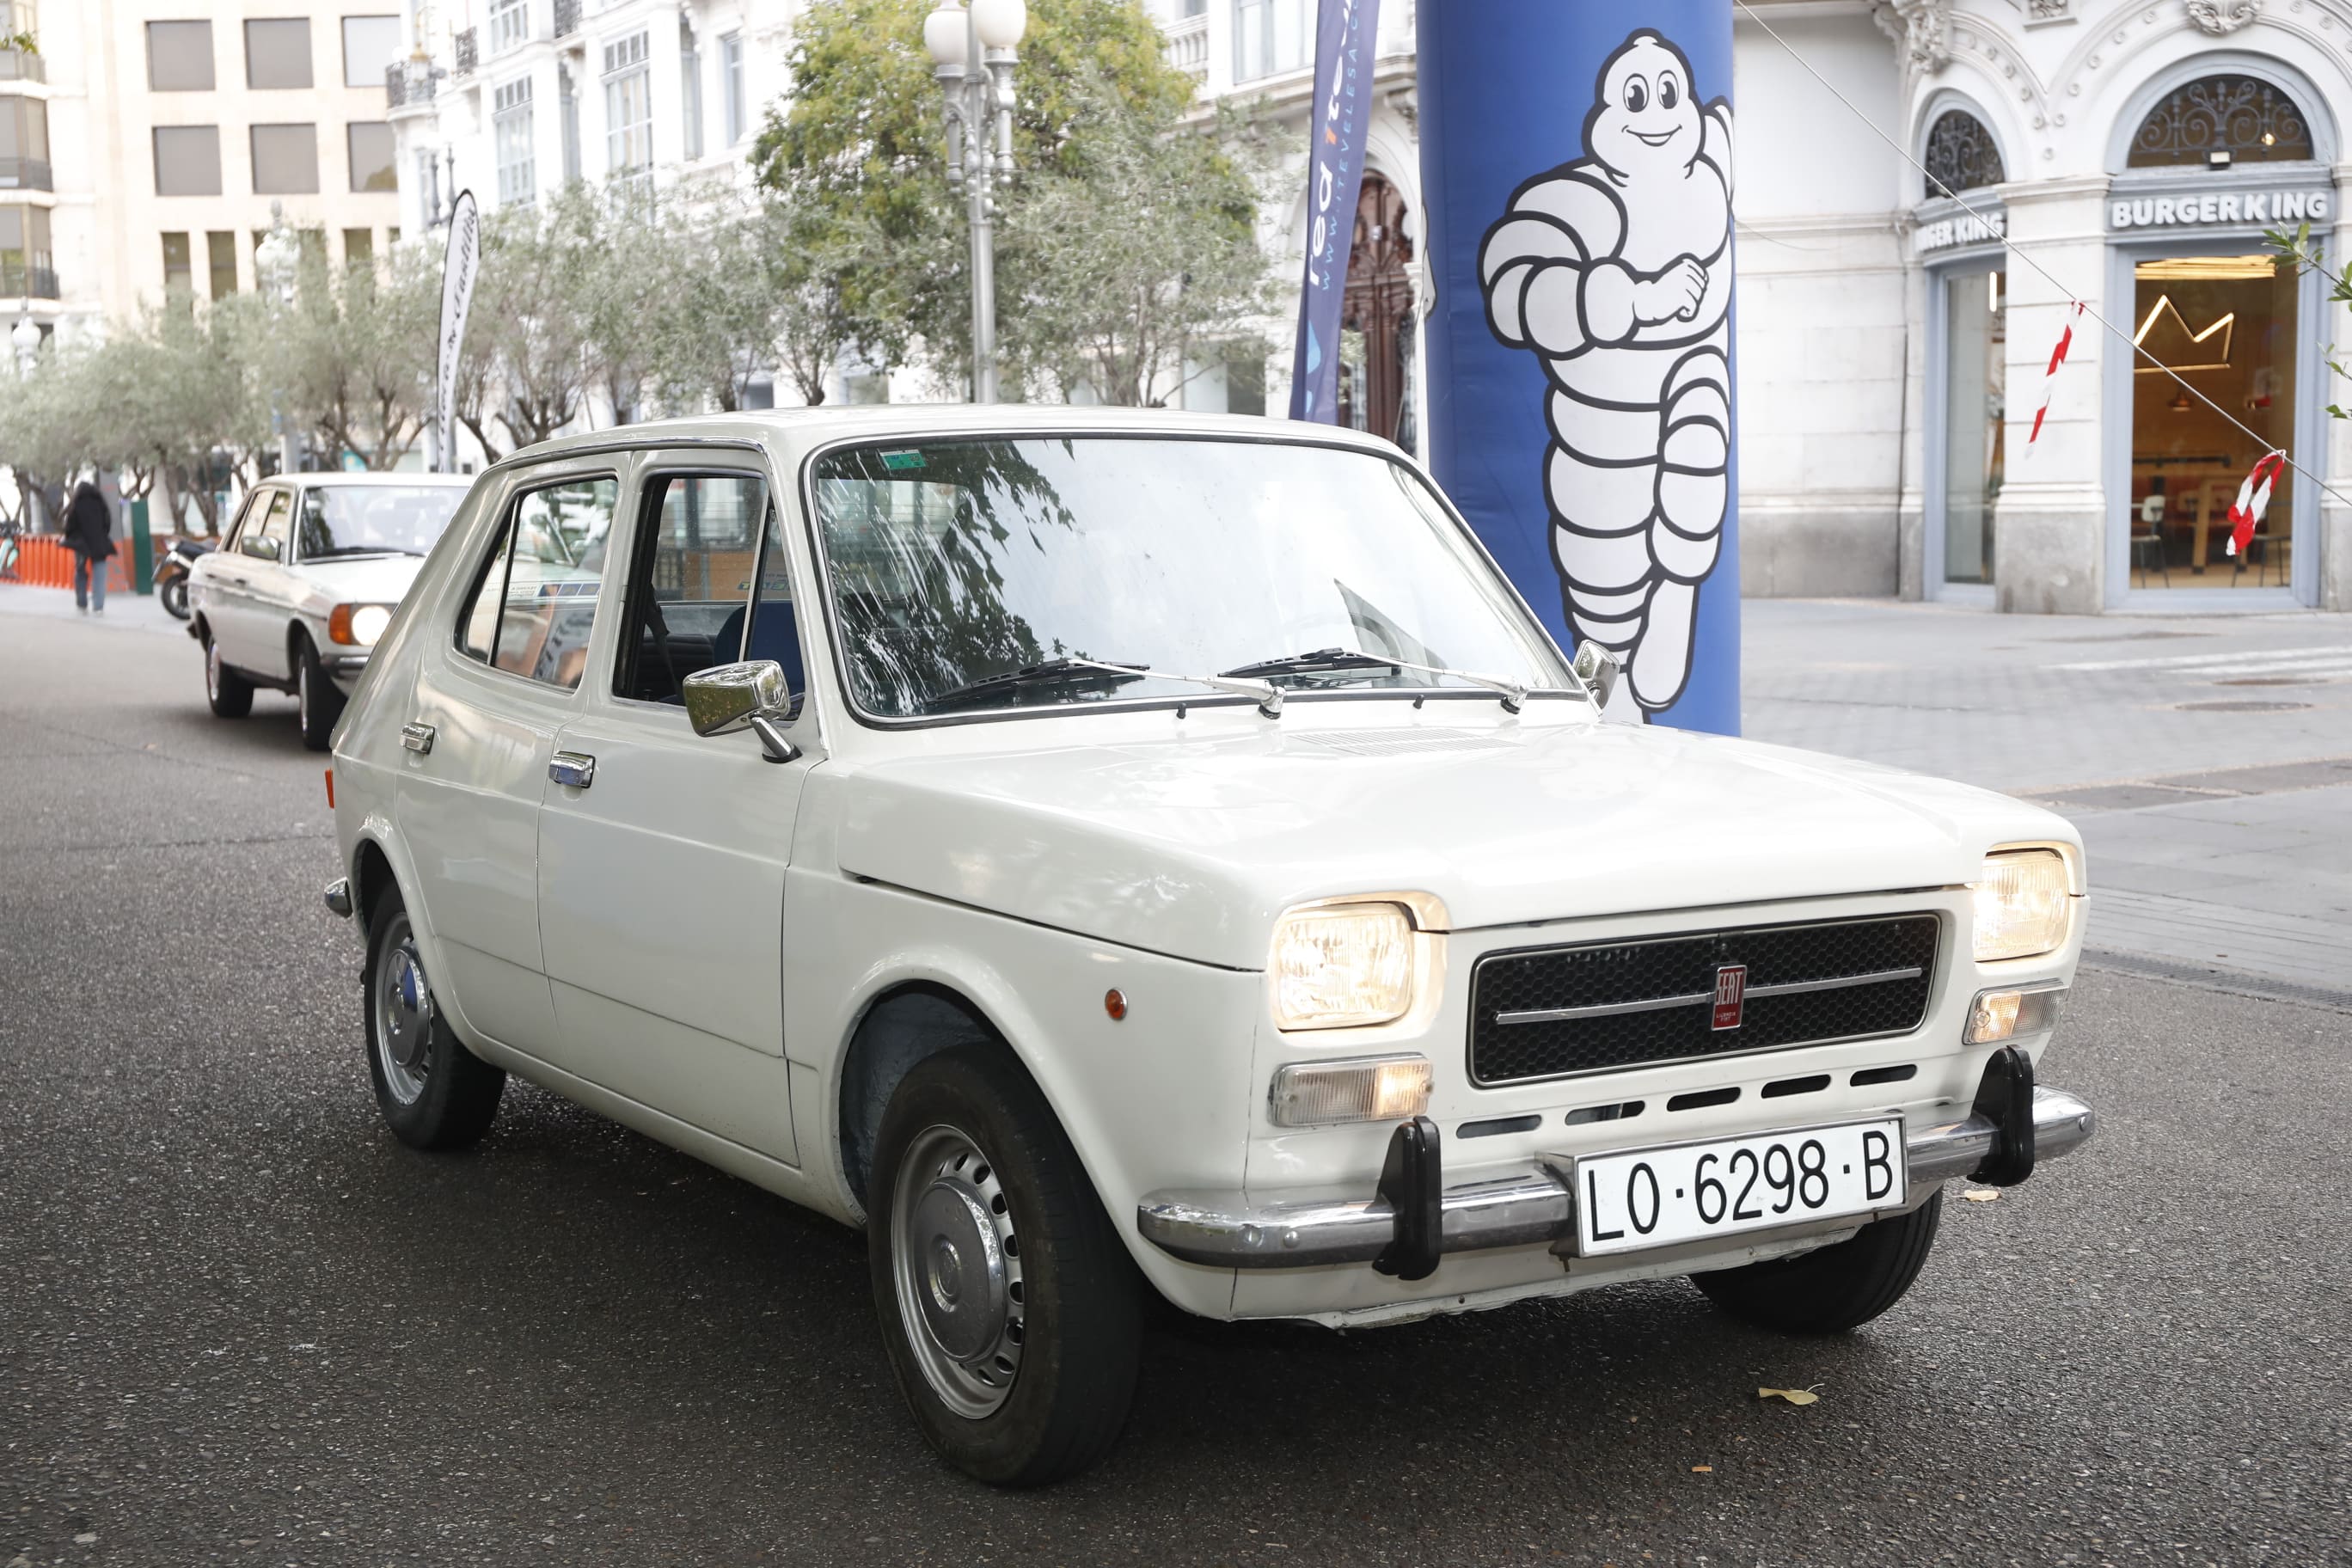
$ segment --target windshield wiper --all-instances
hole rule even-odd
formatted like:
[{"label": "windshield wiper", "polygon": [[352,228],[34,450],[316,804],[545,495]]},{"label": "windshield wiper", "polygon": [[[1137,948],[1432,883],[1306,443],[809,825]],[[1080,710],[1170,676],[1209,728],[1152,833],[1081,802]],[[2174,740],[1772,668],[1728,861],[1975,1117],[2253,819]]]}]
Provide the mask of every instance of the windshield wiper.
[{"label": "windshield wiper", "polygon": [[1201,675],[1153,669],[1147,666],[1105,664],[1079,657],[1066,661],[1101,669],[1198,684],[1223,691],[1256,698],[1259,710],[1267,718],[1278,718],[1283,709],[1284,694],[1282,689],[1265,679],[1238,678],[1231,672],[1222,675]]},{"label": "windshield wiper", "polygon": [[931,698],[932,704],[954,704],[1017,692],[1031,688],[1066,684],[1114,685],[1146,678],[1147,672],[1142,666],[1104,665],[1089,660],[1061,658],[960,685]]},{"label": "windshield wiper", "polygon": [[1496,692],[1506,711],[1517,713],[1531,692],[1542,691],[1548,694],[1579,695],[1575,691],[1563,689],[1536,688],[1501,677],[1475,671],[1426,665],[1391,657],[1376,656],[1334,647],[1240,665],[1227,671],[1226,675],[1272,675],[1281,673],[1305,673],[1322,669],[1387,668],[1452,677]]},{"label": "windshield wiper", "polygon": [[1256,677],[1265,678],[1354,670],[1397,670],[1401,668],[1397,661],[1337,647],[1330,647],[1247,663],[1219,672],[1223,677]]}]

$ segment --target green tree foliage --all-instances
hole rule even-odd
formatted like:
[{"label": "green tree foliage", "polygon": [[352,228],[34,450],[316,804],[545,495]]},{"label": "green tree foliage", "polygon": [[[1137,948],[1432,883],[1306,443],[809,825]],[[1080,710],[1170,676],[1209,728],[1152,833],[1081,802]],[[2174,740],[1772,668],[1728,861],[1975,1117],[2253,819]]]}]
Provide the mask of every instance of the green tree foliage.
[{"label": "green tree foliage", "polygon": [[[1219,137],[1179,127],[1194,89],[1191,79],[1165,63],[1158,27],[1133,0],[1038,0],[1021,47],[1013,139],[1019,174],[1000,191],[998,259],[999,343],[1007,370],[1043,392],[1078,365],[1063,336],[1078,326],[1093,340],[1084,363],[1108,356],[1118,374],[1087,377],[1101,395],[1126,400],[1148,390],[1134,368],[1163,368],[1165,354],[1144,346],[1191,335],[1167,330],[1163,310],[1214,301],[1228,313],[1254,292],[1223,288],[1227,271],[1265,271],[1248,235],[1261,160],[1231,156]],[[945,377],[968,376],[970,277],[962,200],[945,186],[941,96],[920,41],[926,0],[815,0],[796,21],[790,99],[771,115],[752,155],[760,184],[809,226],[813,242],[846,236],[834,280],[848,336],[873,360],[903,363],[917,339]],[[1115,304],[1073,320],[1074,294],[1114,279],[1122,289]],[[1213,255],[1221,285],[1188,298],[1182,285],[1188,269]],[[1132,324],[1148,306],[1140,342]]]},{"label": "green tree foliage", "polygon": [[[2293,234],[2284,230],[2266,231],[2265,238],[2279,257],[2278,266],[2316,273],[2327,289],[2329,303],[2352,306],[2352,269],[2330,263],[2322,245],[2313,239],[2309,223],[2304,223]],[[2340,351],[2331,344],[2324,358],[2328,368],[2338,379],[2352,379],[2352,369],[2336,356]],[[2326,405],[2326,412],[2336,419],[2352,418],[2352,413],[2337,402]]]}]

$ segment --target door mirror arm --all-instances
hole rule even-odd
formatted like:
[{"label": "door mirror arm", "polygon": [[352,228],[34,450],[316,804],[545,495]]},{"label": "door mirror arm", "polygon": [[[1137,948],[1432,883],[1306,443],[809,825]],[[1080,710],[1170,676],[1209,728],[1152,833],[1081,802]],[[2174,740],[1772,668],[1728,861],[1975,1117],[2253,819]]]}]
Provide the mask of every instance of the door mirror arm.
[{"label": "door mirror arm", "polygon": [[803,754],[801,749],[786,736],[778,720],[764,714],[751,717],[749,726],[762,742],[764,761],[773,763],[784,763],[796,760]]}]

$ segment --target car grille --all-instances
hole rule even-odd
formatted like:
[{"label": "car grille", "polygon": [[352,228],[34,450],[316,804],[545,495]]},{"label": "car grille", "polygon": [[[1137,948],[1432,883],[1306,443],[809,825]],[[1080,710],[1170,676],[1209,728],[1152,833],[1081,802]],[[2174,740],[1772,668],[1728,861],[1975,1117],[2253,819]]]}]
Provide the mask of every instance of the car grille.
[{"label": "car grille", "polygon": [[[1940,921],[1933,912],[1827,922],[1762,927],[1488,954],[1474,969],[1468,1059],[1472,1081],[1487,1086],[1910,1031],[1923,1023],[1934,978]],[[1718,970],[1745,964],[1745,990],[1737,1027],[1715,1028]]]}]

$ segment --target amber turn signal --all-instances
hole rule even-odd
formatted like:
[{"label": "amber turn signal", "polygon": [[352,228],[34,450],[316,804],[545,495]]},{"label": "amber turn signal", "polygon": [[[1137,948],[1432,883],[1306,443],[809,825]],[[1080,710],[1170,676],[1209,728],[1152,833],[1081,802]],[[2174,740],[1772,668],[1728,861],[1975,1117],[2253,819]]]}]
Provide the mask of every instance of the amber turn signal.
[{"label": "amber turn signal", "polygon": [[1114,1021],[1122,1021],[1128,1014],[1128,1001],[1120,990],[1114,988],[1106,992],[1104,1005],[1107,1015]]},{"label": "amber turn signal", "polygon": [[327,803],[331,811],[334,809],[334,774],[332,767],[324,770]]}]

